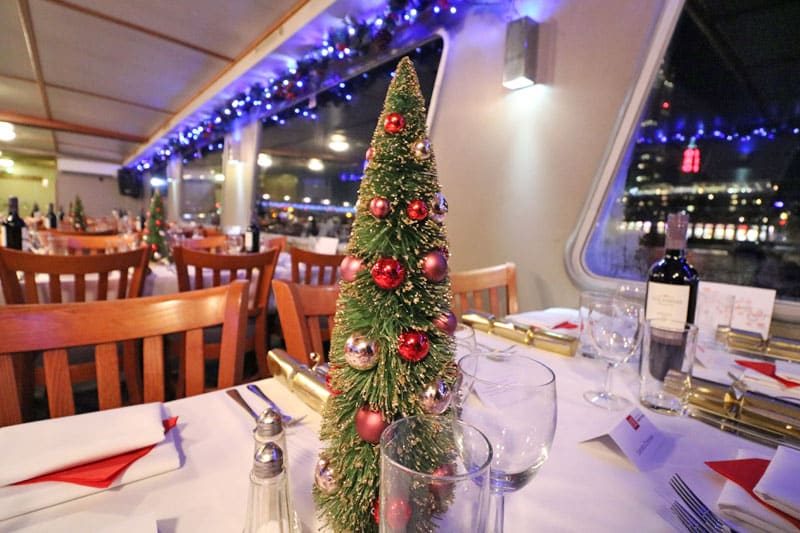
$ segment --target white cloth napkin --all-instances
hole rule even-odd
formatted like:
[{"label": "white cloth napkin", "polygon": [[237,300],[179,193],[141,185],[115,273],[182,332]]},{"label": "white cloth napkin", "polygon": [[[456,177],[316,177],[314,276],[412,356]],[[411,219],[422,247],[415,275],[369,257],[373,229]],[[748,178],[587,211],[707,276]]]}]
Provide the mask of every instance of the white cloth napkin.
[{"label": "white cloth napkin", "polygon": [[0,428],[0,456],[2,463],[0,470],[0,487],[41,475],[101,459],[157,443],[164,439],[163,418],[163,408],[161,403],[151,403],[122,408],[21,424]]},{"label": "white cloth napkin", "polygon": [[[721,513],[726,516],[749,526],[757,530],[771,533],[790,532],[796,533],[797,529],[789,522],[757,501],[746,491],[734,482],[726,480],[717,502]],[[739,450],[737,454],[737,459],[749,458],[753,456],[753,451]]]},{"label": "white cloth napkin", "polygon": [[179,468],[182,463],[176,442],[179,428],[174,427],[164,436],[162,427],[162,441],[147,454],[132,464],[106,488],[91,487],[72,483],[47,481],[25,485],[16,485],[0,487],[0,521],[13,517],[121,486],[136,481]]},{"label": "white cloth napkin", "polygon": [[800,451],[790,448],[779,446],[762,478],[754,488],[754,492],[769,504],[796,518],[800,519]]},{"label": "white cloth napkin", "polygon": [[795,382],[800,383],[800,364],[787,361],[781,361],[779,360],[775,362],[775,373],[778,377]]},{"label": "white cloth napkin", "polygon": [[[564,322],[570,322],[580,327],[580,314],[578,310],[567,308],[549,308],[544,310],[527,312],[509,315],[505,318],[530,326],[534,326],[546,329],[555,329],[556,326]],[[580,328],[576,327],[571,329],[564,328],[556,330],[560,333],[576,336],[580,336]]]}]

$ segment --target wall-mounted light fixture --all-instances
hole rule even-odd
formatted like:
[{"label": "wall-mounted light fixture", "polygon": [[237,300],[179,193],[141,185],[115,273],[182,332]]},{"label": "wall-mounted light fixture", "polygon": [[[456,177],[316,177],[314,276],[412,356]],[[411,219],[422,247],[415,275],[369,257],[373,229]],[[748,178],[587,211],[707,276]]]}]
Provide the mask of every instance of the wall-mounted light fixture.
[{"label": "wall-mounted light fixture", "polygon": [[527,16],[513,21],[507,26],[504,70],[503,77],[503,86],[508,89],[514,90],[530,86],[535,83],[538,47],[539,24]]}]

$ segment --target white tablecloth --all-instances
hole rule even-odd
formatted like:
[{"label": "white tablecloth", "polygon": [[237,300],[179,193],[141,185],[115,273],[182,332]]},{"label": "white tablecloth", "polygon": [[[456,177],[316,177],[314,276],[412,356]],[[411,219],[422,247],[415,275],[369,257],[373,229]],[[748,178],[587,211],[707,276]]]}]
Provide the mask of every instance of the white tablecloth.
[{"label": "white tablecloth", "polygon": [[[549,459],[529,485],[506,498],[506,532],[553,531],[625,532],[630,531],[672,531],[677,527],[668,509],[675,497],[666,481],[677,470],[706,502],[713,508],[724,481],[704,465],[703,461],[734,458],[738,448],[770,453],[769,449],[689,419],[669,417],[645,411],[655,425],[675,439],[666,462],[650,472],[640,472],[618,453],[597,442],[581,443],[583,439],[601,433],[605,427],[624,417],[622,412],[609,413],[589,405],[582,397],[584,390],[601,385],[604,370],[601,362],[580,357],[568,358],[539,350],[519,346],[515,349],[529,352],[556,371],[558,395],[558,427]],[[252,451],[252,419],[221,391],[166,403],[171,415],[179,417],[180,440],[186,462],[179,470],[1,523],[0,531],[75,531],[78,523],[84,531],[98,530],[119,521],[120,527],[133,516],[152,516],[161,532],[240,532],[244,516]],[[292,415],[308,415],[300,426],[288,429],[289,470],[294,502],[306,532],[318,530],[310,490],[319,443],[316,437],[321,417],[303,404],[277,381],[265,379],[264,386],[273,399]],[[633,365],[615,371],[614,390],[635,401],[637,381]],[[511,343],[479,333],[478,342],[493,347],[508,347]],[[243,387],[238,387],[247,401],[258,411],[265,405]]]}]

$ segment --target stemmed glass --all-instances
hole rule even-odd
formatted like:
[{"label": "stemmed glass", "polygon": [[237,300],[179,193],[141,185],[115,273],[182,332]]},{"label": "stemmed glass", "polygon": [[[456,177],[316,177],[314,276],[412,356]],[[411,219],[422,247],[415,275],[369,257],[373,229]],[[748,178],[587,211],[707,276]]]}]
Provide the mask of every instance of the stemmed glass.
[{"label": "stemmed glass", "polygon": [[597,357],[606,361],[607,365],[603,390],[597,391],[586,391],[583,396],[586,400],[596,406],[611,410],[621,409],[629,403],[627,400],[610,392],[612,375],[612,370],[621,364],[627,362],[637,351],[640,345],[643,331],[643,305],[627,298],[619,298],[610,295],[604,298],[599,298],[589,304],[587,322],[590,337],[597,350]]},{"label": "stemmed glass", "polygon": [[555,375],[548,367],[527,355],[501,352],[485,352],[466,355],[458,363],[460,373],[456,389],[455,408],[460,418],[483,432],[492,444],[493,455],[490,471],[490,482],[494,505],[491,531],[502,533],[504,516],[504,494],[519,490],[531,480],[547,459],[556,428],[557,416]]}]

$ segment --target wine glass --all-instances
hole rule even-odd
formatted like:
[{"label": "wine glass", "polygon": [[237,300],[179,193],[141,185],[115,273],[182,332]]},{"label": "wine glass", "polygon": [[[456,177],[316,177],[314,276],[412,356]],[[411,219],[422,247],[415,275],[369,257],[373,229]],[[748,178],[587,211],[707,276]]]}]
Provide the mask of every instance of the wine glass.
[{"label": "wine glass", "polygon": [[467,355],[458,362],[459,376],[456,389],[455,410],[462,420],[476,427],[484,433],[492,444],[493,455],[490,473],[490,483],[494,504],[491,531],[503,533],[504,494],[519,490],[531,480],[547,459],[556,428],[557,415],[555,375],[548,367],[527,355],[502,352],[485,352]]},{"label": "wine glass", "polygon": [[611,410],[621,409],[628,404],[628,400],[610,393],[612,370],[621,364],[627,362],[637,351],[640,345],[643,331],[643,305],[632,300],[609,295],[604,298],[599,298],[589,304],[587,323],[590,337],[597,351],[597,357],[606,361],[607,365],[603,390],[597,391],[586,391],[583,396],[586,400],[596,406]]},{"label": "wine glass", "polygon": [[226,237],[226,250],[229,255],[235,255],[241,253],[244,240],[242,234],[227,234]]}]

